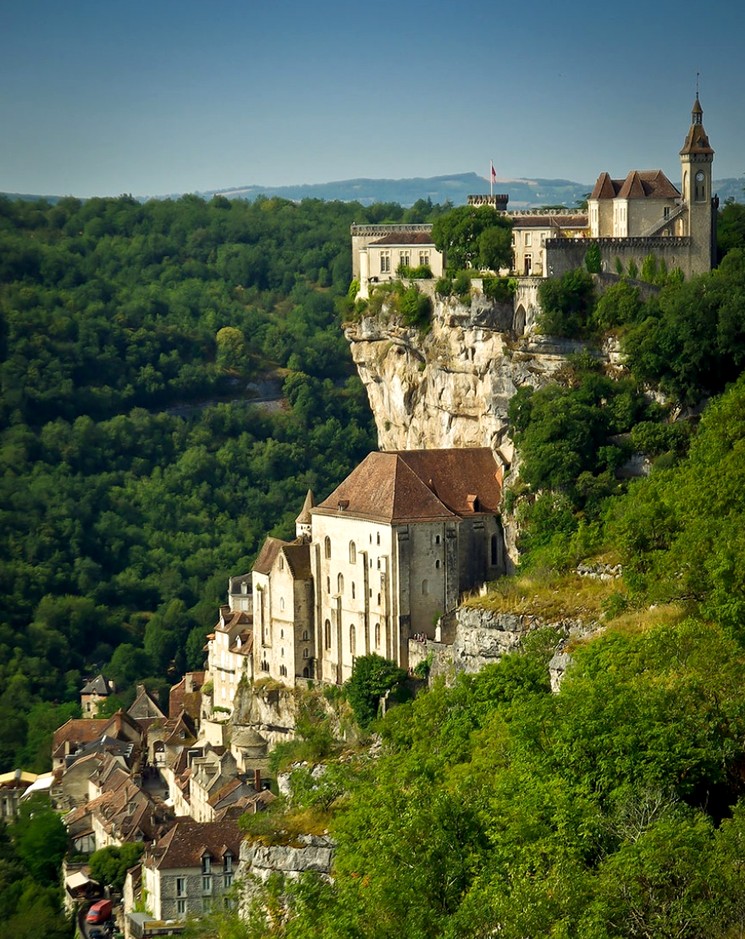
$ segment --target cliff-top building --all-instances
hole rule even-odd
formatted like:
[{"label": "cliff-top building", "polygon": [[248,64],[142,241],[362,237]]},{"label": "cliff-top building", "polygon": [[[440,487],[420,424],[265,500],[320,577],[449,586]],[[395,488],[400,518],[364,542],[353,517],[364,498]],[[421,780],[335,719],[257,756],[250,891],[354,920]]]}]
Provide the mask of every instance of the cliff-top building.
[{"label": "cliff-top building", "polygon": [[[680,269],[686,277],[711,270],[715,257],[715,221],[718,202],[712,192],[712,165],[714,153],[703,126],[703,111],[697,94],[692,111],[691,124],[679,155],[681,167],[680,191],[660,170],[631,170],[623,179],[614,179],[606,172],[601,173],[589,197],[587,211],[547,210],[508,211],[508,195],[469,196],[469,205],[490,205],[513,222],[513,256],[512,273],[519,277],[559,276],[567,271],[582,267],[589,244],[595,242],[600,249],[602,270],[612,273],[635,266],[640,269],[645,259],[652,255],[669,270]],[[431,240],[431,225],[391,225],[352,225],[353,275],[360,283],[359,297],[367,297],[375,284],[398,278],[400,265],[411,267],[416,258],[426,256],[434,277],[439,277],[447,261]]]}]

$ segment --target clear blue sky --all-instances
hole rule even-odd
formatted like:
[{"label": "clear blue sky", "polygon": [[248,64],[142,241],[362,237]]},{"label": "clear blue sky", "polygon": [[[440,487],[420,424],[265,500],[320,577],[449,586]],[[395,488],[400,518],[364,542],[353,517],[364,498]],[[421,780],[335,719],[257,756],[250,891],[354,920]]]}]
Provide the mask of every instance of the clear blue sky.
[{"label": "clear blue sky", "polygon": [[689,122],[698,71],[705,127],[716,152],[714,177],[745,175],[745,5],[727,0],[627,3],[472,0],[393,3],[278,0],[149,0],[2,0],[0,7],[0,191],[78,195],[161,194],[257,184],[278,185],[369,177],[403,178],[475,171],[486,176],[492,158],[500,178],[545,177],[592,183],[603,169],[618,177],[631,169],[661,168],[678,182],[678,156]]}]

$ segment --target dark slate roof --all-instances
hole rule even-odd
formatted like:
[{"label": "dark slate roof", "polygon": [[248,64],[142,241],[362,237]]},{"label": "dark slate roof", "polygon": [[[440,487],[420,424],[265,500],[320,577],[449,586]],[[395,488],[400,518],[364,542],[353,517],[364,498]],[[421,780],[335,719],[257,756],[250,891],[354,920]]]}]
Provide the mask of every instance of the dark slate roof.
[{"label": "dark slate roof", "polygon": [[369,244],[372,246],[425,246],[434,247],[434,244],[431,233],[425,232],[393,232]]},{"label": "dark slate roof", "polygon": [[86,683],[81,690],[80,694],[96,694],[102,696],[108,696],[112,690],[109,683],[102,673]]},{"label": "dark slate roof", "polygon": [[288,544],[282,550],[294,579],[307,581],[311,579],[310,552],[310,545],[306,543]]}]

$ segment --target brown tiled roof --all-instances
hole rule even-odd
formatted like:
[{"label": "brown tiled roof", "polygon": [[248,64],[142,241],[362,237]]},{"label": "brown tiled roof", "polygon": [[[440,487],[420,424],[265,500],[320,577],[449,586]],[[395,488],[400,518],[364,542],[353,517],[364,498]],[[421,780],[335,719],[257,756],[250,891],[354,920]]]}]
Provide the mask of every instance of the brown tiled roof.
[{"label": "brown tiled roof", "polygon": [[288,543],[276,538],[269,536],[265,541],[253,566],[252,570],[265,574],[269,574],[272,568],[280,549]]},{"label": "brown tiled roof", "polygon": [[405,246],[414,245],[418,246],[423,245],[434,247],[434,243],[430,232],[392,232],[377,240],[370,243],[370,246]]},{"label": "brown tiled roof", "polygon": [[238,860],[242,835],[235,820],[230,818],[215,822],[197,822],[190,818],[179,818],[171,830],[158,841],[154,847],[147,849],[143,860],[144,864],[161,869],[188,868],[200,868],[203,855],[208,854],[215,860],[221,859],[228,850]]},{"label": "brown tiled roof", "polygon": [[[400,451],[399,455],[420,478],[432,484],[439,499],[452,511],[462,516],[478,513],[496,514],[499,510],[502,492],[502,469],[496,462],[493,452],[488,448],[457,449]],[[472,508],[469,497],[472,493],[478,497],[478,507]]]},{"label": "brown tiled roof", "polygon": [[607,172],[604,172],[599,175],[592,192],[589,198],[594,200],[601,199],[611,199],[615,198],[616,194],[622,183],[622,180],[612,180]]},{"label": "brown tiled roof", "polygon": [[53,756],[64,755],[64,744],[77,745],[92,742],[100,737],[110,722],[108,718],[76,719],[71,718],[54,732],[52,748]]},{"label": "brown tiled roof", "polygon": [[703,110],[697,95],[692,111],[692,122],[682,149],[681,148],[680,155],[691,154],[714,155],[714,151],[710,144],[702,123]]},{"label": "brown tiled roof", "polygon": [[244,611],[236,611],[228,613],[216,626],[215,631],[228,632],[235,626],[243,624],[249,625],[253,620],[252,616]]},{"label": "brown tiled roof", "polygon": [[241,643],[239,648],[237,640],[229,650],[233,653],[243,655],[250,655],[253,648],[253,630],[245,630],[238,635]]},{"label": "brown tiled roof", "polygon": [[288,545],[283,548],[283,552],[293,577],[297,580],[311,580],[310,555],[310,545],[306,543],[296,543]]},{"label": "brown tiled roof", "polygon": [[679,198],[680,193],[661,170],[649,170],[643,171],[631,170],[625,179],[611,179],[607,173],[602,173],[599,177],[591,194],[590,199],[612,199],[616,198],[633,199],[653,198],[657,199],[668,198]]},{"label": "brown tiled roof", "polygon": [[311,520],[310,510],[314,507],[315,503],[314,494],[310,488],[307,493],[300,513],[296,519],[296,524],[310,524]]},{"label": "brown tiled roof", "polygon": [[[325,514],[345,514],[389,523],[449,519],[481,512],[497,513],[501,497],[501,472],[489,448],[464,449],[401,451],[369,454],[329,497],[314,512]],[[478,495],[478,505],[469,504],[469,494]]]}]

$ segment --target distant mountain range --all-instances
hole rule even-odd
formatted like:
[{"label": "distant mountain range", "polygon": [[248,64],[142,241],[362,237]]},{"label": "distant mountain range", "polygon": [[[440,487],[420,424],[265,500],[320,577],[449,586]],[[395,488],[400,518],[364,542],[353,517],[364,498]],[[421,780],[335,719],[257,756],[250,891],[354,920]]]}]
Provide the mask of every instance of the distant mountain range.
[{"label": "distant mountain range", "polygon": [[[489,194],[489,181],[473,172],[426,178],[390,179],[372,179],[362,178],[315,184],[303,184],[288,186],[273,186],[249,185],[226,189],[202,191],[196,194],[208,199],[218,194],[230,199],[237,198],[252,200],[260,196],[277,197],[295,201],[306,199],[357,201],[364,205],[382,202],[393,202],[407,207],[421,199],[442,204],[449,201],[454,205],[466,204],[469,194]],[[514,209],[559,205],[574,208],[587,197],[593,185],[560,179],[511,179],[497,181],[493,191],[509,195],[509,208]],[[714,188],[723,204],[726,198],[745,203],[745,177],[714,180]],[[61,197],[11,193],[3,193],[11,197],[31,200],[44,199],[54,203]],[[137,197],[144,201],[153,198],[178,198],[182,193],[173,193],[166,195]]]}]

